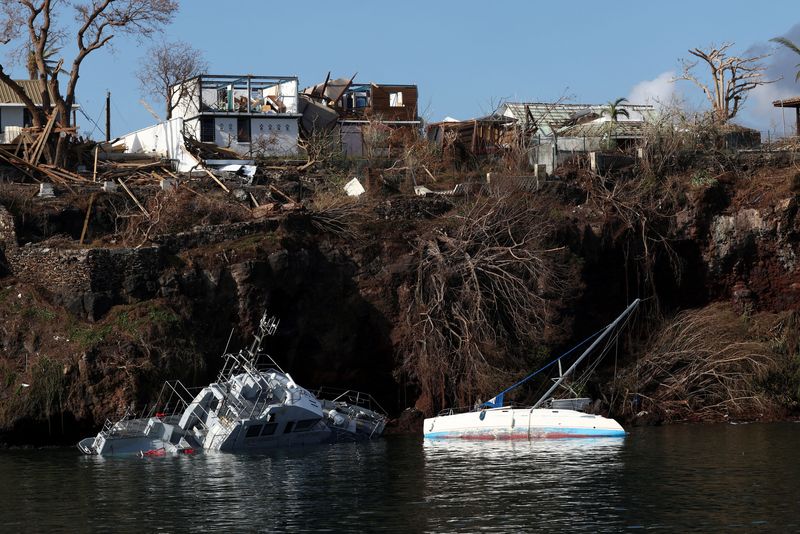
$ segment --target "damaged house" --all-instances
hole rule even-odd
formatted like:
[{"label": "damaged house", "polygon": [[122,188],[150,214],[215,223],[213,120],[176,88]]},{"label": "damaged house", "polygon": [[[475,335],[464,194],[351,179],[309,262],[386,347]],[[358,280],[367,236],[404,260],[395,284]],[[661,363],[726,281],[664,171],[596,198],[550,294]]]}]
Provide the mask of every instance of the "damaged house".
[{"label": "damaged house", "polygon": [[177,102],[172,116],[183,119],[185,134],[197,140],[229,149],[243,156],[250,157],[257,155],[287,155],[296,153],[299,133],[298,93],[298,78],[291,76],[255,76],[249,75],[227,76],[205,74],[182,82],[174,97]]},{"label": "damaged house", "polygon": [[254,173],[253,158],[257,156],[280,156],[293,155],[298,152],[299,122],[301,115],[298,111],[298,78],[291,76],[256,76],[246,75],[226,76],[205,74],[183,81],[173,92],[175,107],[170,120],[123,135],[115,142],[115,146],[123,145],[126,153],[145,154],[172,160],[177,171],[189,172],[202,166],[249,174]]},{"label": "damaged house", "polygon": [[[22,129],[32,127],[33,121],[30,112],[20,97],[9,85],[0,80],[0,144],[11,144],[22,133]],[[42,92],[39,80],[14,80],[23,89],[27,97],[38,107],[43,106]],[[74,112],[78,109],[78,104],[73,104],[73,117],[72,124],[75,124]]]},{"label": "damaged house", "polygon": [[513,118],[493,114],[483,117],[461,121],[449,117],[440,122],[429,124],[426,129],[426,136],[429,141],[442,149],[443,153],[449,158],[456,160],[464,160],[471,156],[475,157],[490,156],[501,153],[507,148],[508,130],[516,123]]},{"label": "damaged house", "polygon": [[302,105],[304,130],[308,133],[321,128],[334,128],[345,156],[387,156],[396,149],[404,146],[418,136],[421,122],[418,116],[418,91],[416,85],[361,83],[355,82],[353,78],[331,80],[329,75],[326,81],[303,90],[301,97],[306,102]]},{"label": "damaged house", "polygon": [[621,116],[616,122],[611,120],[604,105],[549,103],[516,103],[508,102],[501,105],[497,114],[513,119],[516,141],[527,150],[530,165],[549,174],[565,162],[579,155],[603,150],[611,146],[624,150],[639,143],[645,136],[647,125],[655,115],[655,107],[648,105],[626,104],[618,108],[627,111],[628,117]]}]

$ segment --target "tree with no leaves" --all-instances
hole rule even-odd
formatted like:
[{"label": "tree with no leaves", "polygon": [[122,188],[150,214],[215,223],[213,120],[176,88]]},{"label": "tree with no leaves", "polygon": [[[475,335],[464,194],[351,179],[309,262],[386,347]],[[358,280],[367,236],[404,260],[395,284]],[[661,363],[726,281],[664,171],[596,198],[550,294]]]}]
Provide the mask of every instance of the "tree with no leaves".
[{"label": "tree with no leaves", "polygon": [[[178,9],[178,0],[90,0],[67,2],[56,0],[4,0],[0,10],[0,43],[10,51],[24,49],[32,53],[30,64],[38,81],[43,105],[38,108],[19,84],[15,82],[0,63],[0,78],[20,99],[30,112],[34,126],[42,127],[53,111],[57,112],[61,127],[69,127],[71,122],[70,110],[75,103],[76,89],[84,60],[95,51],[109,46],[116,35],[125,34],[142,38],[151,36],[169,22]],[[48,160],[57,164],[62,163],[55,154],[60,154],[62,160],[66,151],[60,149],[66,138],[58,136],[54,153],[47,155]],[[72,61],[52,57],[53,51],[59,53],[64,50],[76,50]],[[62,75],[67,79],[63,92],[59,82]],[[74,36],[73,46],[66,46],[70,36]]]},{"label": "tree with no leaves", "polygon": [[188,43],[181,41],[169,42],[164,42],[152,47],[141,61],[136,74],[145,95],[165,102],[166,119],[169,120],[179,100],[191,95],[187,93],[192,90],[178,83],[204,73],[208,68],[208,64],[203,55],[202,51],[195,48]]},{"label": "tree with no leaves", "polygon": [[[757,55],[748,57],[730,56],[727,52],[734,43],[725,43],[719,47],[712,46],[707,50],[697,48],[688,50],[690,54],[698,58],[696,61],[682,60],[682,74],[674,79],[691,81],[703,91],[711,105],[715,120],[720,124],[726,123],[737,115],[749,92],[759,86],[778,81],[765,79],[764,74],[766,68],[762,63],[770,54]],[[705,83],[692,72],[701,61],[709,68],[710,82]]]},{"label": "tree with no leaves", "polygon": [[409,292],[402,347],[403,358],[399,374],[419,386],[418,408],[431,415],[447,405],[468,406],[479,396],[485,396],[520,377],[525,369],[539,363],[540,350],[557,328],[553,320],[559,302],[573,285],[569,280],[563,247],[548,248],[552,229],[543,216],[548,201],[516,192],[478,199],[468,203],[442,228],[420,238],[416,247],[416,277]]}]

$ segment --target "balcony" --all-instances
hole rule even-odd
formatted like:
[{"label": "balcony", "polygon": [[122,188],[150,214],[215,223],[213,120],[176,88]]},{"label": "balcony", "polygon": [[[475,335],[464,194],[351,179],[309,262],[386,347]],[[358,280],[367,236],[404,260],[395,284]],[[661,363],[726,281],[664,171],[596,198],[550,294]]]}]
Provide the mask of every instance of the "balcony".
[{"label": "balcony", "polygon": [[200,112],[206,113],[210,112],[215,113],[274,115],[297,115],[298,103],[298,77],[253,76],[247,75],[239,76],[203,75],[183,83],[194,84],[195,89],[199,88],[200,98]]}]

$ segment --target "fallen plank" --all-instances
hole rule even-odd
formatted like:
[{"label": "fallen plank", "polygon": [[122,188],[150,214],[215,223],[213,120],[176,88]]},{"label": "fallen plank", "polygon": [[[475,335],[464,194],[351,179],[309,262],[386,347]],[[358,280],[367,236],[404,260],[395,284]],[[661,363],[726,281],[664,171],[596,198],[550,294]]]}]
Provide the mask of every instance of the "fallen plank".
[{"label": "fallen plank", "polygon": [[294,203],[295,201],[287,195],[275,187],[271,185],[269,187],[271,191],[273,191],[286,200],[290,203]]},{"label": "fallen plank", "polygon": [[97,168],[99,149],[99,145],[95,146],[94,162],[93,179],[92,181],[95,182],[97,181]]},{"label": "fallen plank", "polygon": [[79,244],[83,245],[89,222],[92,208],[95,197],[95,193],[93,191],[90,196],[87,209],[83,226],[80,238]]},{"label": "fallen plank", "polygon": [[150,215],[130,189],[127,186],[124,181],[120,178],[117,179],[118,182],[139,208],[145,215],[149,220]]},{"label": "fallen plank", "polygon": [[207,169],[204,169],[207,174],[226,192],[230,193],[230,191],[214,174]]}]

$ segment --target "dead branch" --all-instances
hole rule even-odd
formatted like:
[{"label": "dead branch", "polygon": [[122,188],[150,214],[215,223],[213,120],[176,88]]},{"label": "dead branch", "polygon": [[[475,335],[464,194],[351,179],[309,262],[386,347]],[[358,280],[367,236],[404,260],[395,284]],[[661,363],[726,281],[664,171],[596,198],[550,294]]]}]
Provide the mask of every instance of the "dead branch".
[{"label": "dead branch", "polygon": [[545,251],[549,229],[528,198],[481,198],[454,218],[452,228],[439,230],[419,240],[416,249],[416,278],[408,309],[402,372],[419,385],[426,410],[433,411],[452,401],[464,406],[477,396],[486,394],[527,364],[534,347],[540,344],[556,302],[565,292],[565,276],[559,255]]}]

